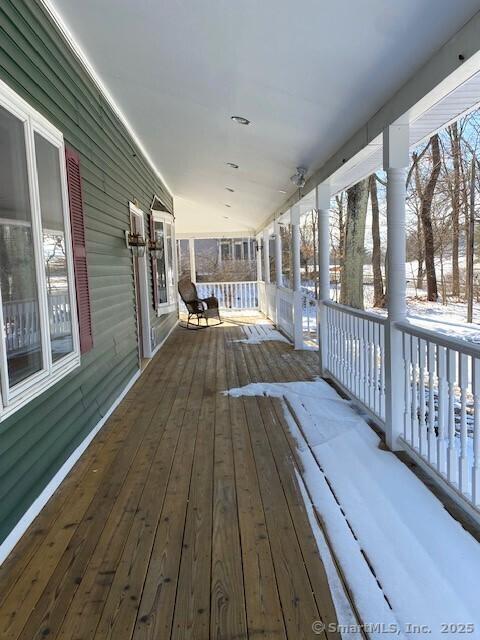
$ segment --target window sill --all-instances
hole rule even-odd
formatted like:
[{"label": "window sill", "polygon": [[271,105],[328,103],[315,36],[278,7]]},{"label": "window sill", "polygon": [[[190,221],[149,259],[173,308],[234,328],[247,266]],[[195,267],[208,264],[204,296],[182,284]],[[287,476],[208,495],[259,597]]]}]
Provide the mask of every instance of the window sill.
[{"label": "window sill", "polygon": [[0,422],[4,421],[57,383],[79,366],[81,362],[78,353],[71,356],[67,356],[66,362],[62,362],[62,366],[52,370],[51,374],[42,378],[29,387],[28,379],[20,392],[9,401],[9,404],[0,409]]}]

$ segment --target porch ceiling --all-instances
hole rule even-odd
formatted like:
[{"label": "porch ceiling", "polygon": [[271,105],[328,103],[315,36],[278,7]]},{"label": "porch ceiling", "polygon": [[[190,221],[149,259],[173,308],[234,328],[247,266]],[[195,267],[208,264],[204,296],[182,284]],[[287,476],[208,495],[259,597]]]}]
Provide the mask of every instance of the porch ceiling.
[{"label": "porch ceiling", "polygon": [[[246,0],[237,3],[211,0],[207,2],[136,0],[52,0],[55,7],[138,136],[175,197],[178,233],[255,229],[293,192],[289,178],[299,164],[314,172],[374,114],[478,9],[478,0],[404,0],[400,3],[371,0],[329,3],[307,0],[300,4],[285,0]],[[248,128],[231,122],[230,115],[243,115],[253,122]],[[237,171],[226,166],[227,161],[240,165]]]}]

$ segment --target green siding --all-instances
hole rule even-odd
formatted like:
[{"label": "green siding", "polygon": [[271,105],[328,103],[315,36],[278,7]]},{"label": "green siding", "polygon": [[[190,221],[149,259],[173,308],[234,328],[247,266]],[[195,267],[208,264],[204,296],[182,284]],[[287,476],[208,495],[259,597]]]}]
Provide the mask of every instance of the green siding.
[{"label": "green siding", "polygon": [[[124,127],[48,18],[39,2],[32,0],[0,0],[0,78],[63,132],[66,142],[80,152],[85,206],[86,236],[94,338],[94,349],[83,357],[81,366],[11,417],[0,423],[0,543],[67,458],[105,414],[138,368],[137,344],[131,255],[125,246],[124,231],[129,225],[128,201],[136,202],[143,211],[147,212],[155,192],[170,211],[173,206],[172,197],[158,178]],[[152,310],[153,333],[157,345],[176,322],[176,312],[159,318],[155,317]]]}]

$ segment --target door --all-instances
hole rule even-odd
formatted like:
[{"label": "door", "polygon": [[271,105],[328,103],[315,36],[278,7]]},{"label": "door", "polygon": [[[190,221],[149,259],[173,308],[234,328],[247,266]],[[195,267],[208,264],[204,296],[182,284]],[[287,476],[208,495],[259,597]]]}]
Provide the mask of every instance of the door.
[{"label": "door", "polygon": [[[141,368],[145,363],[145,359],[150,358],[152,354],[150,335],[150,318],[148,296],[148,275],[146,249],[143,256],[133,255],[134,286],[135,290],[136,321],[137,327],[139,362]],[[145,238],[144,213],[132,204],[130,206],[130,223],[132,233],[137,233]]]}]

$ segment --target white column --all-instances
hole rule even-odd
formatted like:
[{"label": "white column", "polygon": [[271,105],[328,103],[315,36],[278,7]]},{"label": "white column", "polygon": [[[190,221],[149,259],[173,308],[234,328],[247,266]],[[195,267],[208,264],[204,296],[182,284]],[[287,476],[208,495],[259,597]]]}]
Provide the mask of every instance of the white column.
[{"label": "white column", "polygon": [[275,221],[274,225],[275,243],[275,257],[276,283],[277,287],[283,286],[282,279],[282,248],[280,228],[281,226],[279,222]]},{"label": "white column", "polygon": [[408,123],[397,122],[386,129],[383,134],[384,169],[387,173],[387,245],[388,255],[387,278],[388,304],[388,319],[385,329],[385,381],[386,441],[390,449],[397,450],[401,448],[397,439],[403,432],[403,417],[406,389],[402,345],[402,334],[396,327],[394,323],[405,320],[406,314],[405,294],[406,290],[406,273],[405,269],[406,253],[406,233],[405,229],[406,171],[409,161],[409,128]]},{"label": "white column", "polygon": [[275,242],[274,240],[275,252],[274,258],[275,260],[276,282],[275,297],[275,322],[278,327],[280,316],[280,301],[279,288],[282,287],[282,253],[281,249],[282,247],[280,229],[280,225],[278,221],[275,221],[274,226]]},{"label": "white column", "polygon": [[269,234],[268,229],[264,229],[263,234],[263,246],[264,268],[264,280],[266,285],[270,283],[270,255]]},{"label": "white column", "polygon": [[191,280],[194,284],[196,281],[196,276],[195,255],[195,250],[194,239],[190,238],[189,241],[190,266],[191,274]]},{"label": "white column", "polygon": [[329,227],[330,205],[330,186],[328,181],[317,186],[316,191],[316,207],[318,214],[318,256],[319,278],[318,324],[319,359],[320,361],[320,375],[327,375],[328,351],[328,341],[327,308],[325,304],[330,300],[330,261],[329,256],[330,250]]},{"label": "white column", "polygon": [[256,257],[257,277],[257,281],[262,281],[262,253],[261,248],[262,240],[262,236],[260,233],[256,238]]},{"label": "white column", "polygon": [[301,289],[301,262],[300,249],[301,245],[300,236],[300,205],[295,205],[291,210],[292,246],[292,266],[293,270],[292,279],[293,297],[294,301],[293,308],[294,332],[294,345],[295,349],[303,349],[304,345],[303,336],[303,299]]}]

